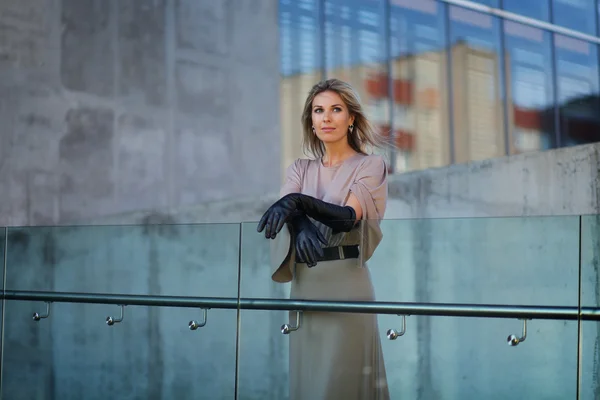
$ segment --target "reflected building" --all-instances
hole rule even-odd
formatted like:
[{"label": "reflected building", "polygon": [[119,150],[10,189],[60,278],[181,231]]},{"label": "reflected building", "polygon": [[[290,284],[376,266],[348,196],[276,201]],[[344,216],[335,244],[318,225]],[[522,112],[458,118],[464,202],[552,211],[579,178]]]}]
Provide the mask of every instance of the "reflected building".
[{"label": "reflected building", "polygon": [[[282,0],[280,9],[282,53],[282,168],[302,156],[300,118],[304,99],[311,86],[320,79],[335,77],[348,81],[357,89],[371,119],[395,146],[388,155],[391,172],[398,173],[598,141],[600,136],[598,93],[598,37],[566,29],[557,22],[568,25],[572,19],[558,18],[553,30],[540,28],[538,23],[547,17],[531,0],[517,4],[507,0],[504,11],[541,18],[515,21],[510,14],[503,18],[481,10],[475,2],[465,2],[465,8],[451,5],[443,1],[371,0],[334,1],[304,0],[294,3]],[[573,2],[571,14],[580,17]],[[482,3],[495,8],[494,0]],[[563,0],[557,9],[566,7]]]}]

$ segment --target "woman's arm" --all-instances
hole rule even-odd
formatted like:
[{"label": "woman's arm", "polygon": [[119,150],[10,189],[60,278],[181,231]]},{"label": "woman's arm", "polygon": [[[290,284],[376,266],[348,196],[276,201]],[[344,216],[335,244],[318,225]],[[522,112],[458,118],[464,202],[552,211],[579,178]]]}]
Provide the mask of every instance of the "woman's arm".
[{"label": "woman's arm", "polygon": [[356,216],[356,221],[358,221],[362,219],[362,214],[363,214],[361,205],[357,197],[351,192],[349,197],[346,203],[346,206],[348,206],[354,209]]}]

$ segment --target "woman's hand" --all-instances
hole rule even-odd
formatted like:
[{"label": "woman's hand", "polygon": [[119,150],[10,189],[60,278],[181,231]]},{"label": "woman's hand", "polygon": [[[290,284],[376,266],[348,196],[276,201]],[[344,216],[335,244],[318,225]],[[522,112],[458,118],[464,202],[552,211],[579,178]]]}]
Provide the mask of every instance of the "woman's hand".
[{"label": "woman's hand", "polygon": [[[340,206],[322,201],[310,196],[298,193],[290,193],[279,200],[272,205],[263,216],[259,223],[257,230],[260,232],[266,228],[265,237],[274,239],[292,213],[297,210],[302,211],[307,215],[333,229],[334,233],[341,232],[349,232],[354,226],[357,218],[355,208],[349,205]],[[355,201],[360,209],[360,204],[355,199]]]},{"label": "woman's hand", "polygon": [[321,244],[326,245],[327,241],[323,235],[309,219],[307,216],[302,213],[297,213],[291,217],[290,224],[295,234],[295,240],[296,258],[298,262],[305,262],[309,268],[311,268],[317,265],[317,255],[323,258],[323,252]]},{"label": "woman's hand", "polygon": [[287,195],[277,201],[265,212],[260,221],[257,228],[258,233],[265,230],[265,237],[268,239],[274,239],[290,216],[293,212],[297,210],[297,204],[296,197]]}]

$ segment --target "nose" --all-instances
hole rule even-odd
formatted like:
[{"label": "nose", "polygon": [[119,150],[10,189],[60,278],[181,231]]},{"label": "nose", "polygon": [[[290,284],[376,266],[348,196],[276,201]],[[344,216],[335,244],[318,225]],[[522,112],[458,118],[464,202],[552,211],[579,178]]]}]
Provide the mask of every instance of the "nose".
[{"label": "nose", "polygon": [[326,121],[330,121],[330,111],[324,111],[323,114],[323,120]]}]

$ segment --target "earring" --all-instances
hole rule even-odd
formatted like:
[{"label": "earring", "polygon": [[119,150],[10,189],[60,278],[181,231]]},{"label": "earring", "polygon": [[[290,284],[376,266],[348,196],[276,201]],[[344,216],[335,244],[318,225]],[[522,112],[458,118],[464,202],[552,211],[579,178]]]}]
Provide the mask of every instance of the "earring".
[{"label": "earring", "polygon": [[349,131],[352,132],[354,127],[354,126],[352,123],[349,127]]},{"label": "earring", "polygon": [[316,133],[316,131],[313,125],[312,128],[313,133]]}]

